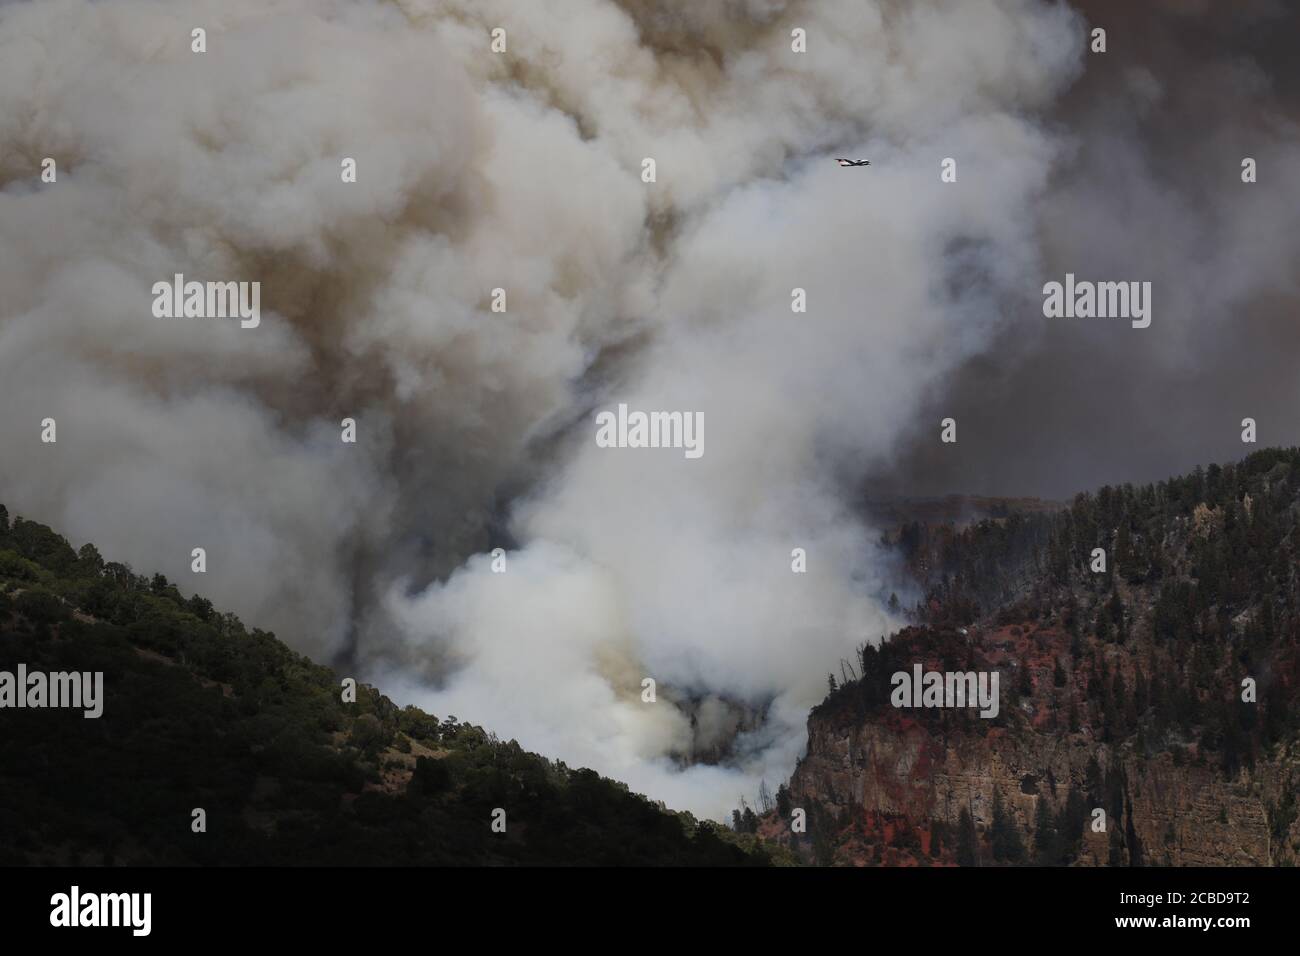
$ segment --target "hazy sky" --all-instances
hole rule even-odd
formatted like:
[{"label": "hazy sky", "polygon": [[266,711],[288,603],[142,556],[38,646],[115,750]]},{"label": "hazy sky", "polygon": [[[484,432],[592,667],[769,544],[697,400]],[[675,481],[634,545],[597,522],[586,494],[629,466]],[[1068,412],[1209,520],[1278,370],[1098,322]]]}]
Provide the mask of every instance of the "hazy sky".
[{"label": "hazy sky", "polygon": [[[1081,279],[1144,279],[1153,282],[1153,322],[1139,331],[1104,320],[1045,320],[1035,304],[1011,309],[998,336],[956,375],[935,386],[930,414],[900,462],[890,462],[878,480],[897,493],[961,492],[1066,497],[1102,484],[1158,480],[1208,462],[1237,459],[1251,448],[1241,443],[1241,419],[1256,418],[1260,445],[1300,445],[1300,290],[1300,177],[1300,69],[1293,55],[1293,39],[1300,34],[1300,9],[1276,2],[1224,3],[1082,3],[1091,23],[1108,28],[1108,52],[1085,59],[1086,72],[1046,117],[1072,155],[1053,170],[1051,191],[1039,206],[1045,281],[1073,272]],[[936,445],[937,420],[951,414],[965,427],[956,446]],[[1240,162],[1247,155],[1258,160],[1258,183],[1242,184]]]}]

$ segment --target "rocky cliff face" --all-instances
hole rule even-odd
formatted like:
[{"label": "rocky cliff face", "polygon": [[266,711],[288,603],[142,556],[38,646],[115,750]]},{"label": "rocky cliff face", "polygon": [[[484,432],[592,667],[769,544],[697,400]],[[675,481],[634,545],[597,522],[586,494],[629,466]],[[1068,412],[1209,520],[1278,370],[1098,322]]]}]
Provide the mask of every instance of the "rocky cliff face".
[{"label": "rocky cliff face", "polygon": [[[1300,833],[1292,796],[1300,782],[1300,755],[1284,744],[1231,774],[1194,740],[1154,749],[1140,732],[1124,741],[1105,741],[1087,721],[1071,732],[1065,717],[1072,696],[1079,711],[1087,711],[1086,675],[1081,668],[1067,673],[1064,687],[1054,687],[1052,657],[1070,657],[1070,639],[1060,632],[1027,624],[972,635],[976,663],[1002,672],[1001,687],[1018,687],[1008,712],[989,722],[970,713],[935,715],[935,711],[891,708],[861,715],[830,700],[809,718],[809,748],[789,783],[789,804],[809,812],[810,826],[825,829],[830,861],[848,865],[942,865],[957,862],[963,808],[974,826],[974,862],[997,862],[992,850],[996,800],[1024,846],[1023,855],[1005,861],[1084,865],[1294,865]],[[1110,647],[1109,667],[1119,673],[1139,670],[1138,654]],[[796,842],[781,822],[763,831],[788,844]],[[801,843],[806,858],[816,856],[813,839]],[[928,671],[944,660],[921,653]],[[1017,662],[1031,671],[1017,675]],[[924,645],[924,634],[910,642]]]},{"label": "rocky cliff face", "polygon": [[[1260,451],[1235,465],[1214,466],[1146,487],[1103,488],[1055,514],[1017,512],[964,527],[909,520],[889,536],[924,595],[914,608],[915,625],[879,643],[861,645],[856,667],[810,715],[807,753],[759,830],[821,864],[1292,865],[1300,855],[1296,791],[1300,776],[1300,530],[1300,449]],[[918,673],[998,675],[997,714],[894,692],[895,675]],[[794,822],[800,808],[807,815],[803,832]]]},{"label": "rocky cliff face", "polygon": [[[1035,823],[1041,801],[1059,816],[1070,788],[1087,795],[1089,762],[1109,768],[1116,760],[1126,782],[1122,818],[1114,819],[1104,796],[1097,803],[1107,814],[1105,833],[1092,831],[1092,804],[1075,861],[1079,866],[1111,863],[1110,830],[1117,827],[1122,835],[1121,856],[1114,862],[1156,865],[1273,865],[1295,863],[1300,824],[1293,820],[1275,838],[1273,820],[1297,777],[1297,762],[1288,754],[1227,779],[1210,763],[1163,753],[1149,757],[1096,741],[1081,733],[1062,737],[993,727],[984,732],[942,733],[912,719],[887,719],[855,725],[824,716],[810,718],[808,753],[790,782],[792,806],[818,806],[834,828],[835,862],[850,864],[954,861],[954,842],[933,849],[934,822],[955,833],[965,807],[981,837],[992,831],[995,790],[1027,846],[1026,862],[1033,859]],[[910,831],[916,839],[899,839]]]}]

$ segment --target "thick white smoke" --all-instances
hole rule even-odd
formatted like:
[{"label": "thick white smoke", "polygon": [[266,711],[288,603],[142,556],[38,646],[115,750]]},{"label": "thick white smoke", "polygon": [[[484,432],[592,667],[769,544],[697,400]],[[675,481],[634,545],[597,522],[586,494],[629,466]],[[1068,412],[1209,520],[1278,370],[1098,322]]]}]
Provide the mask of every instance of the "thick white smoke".
[{"label": "thick white smoke", "polygon": [[[321,659],[348,660],[398,698],[473,721],[572,764],[588,764],[674,805],[716,815],[789,772],[828,669],[892,625],[879,607],[880,561],[852,500],[862,470],[884,461],[948,372],[988,345],[1010,307],[1038,301],[1035,209],[1061,149],[1034,117],[1076,76],[1084,49],[1082,22],[1065,7],[1024,0],[941,2],[440,2],[47,0],[0,8],[0,489],[9,507],[188,586],[190,548],[206,547],[210,571],[194,588]],[[179,271],[194,279],[261,280],[264,321],[255,331],[217,320],[159,320],[150,315],[150,285]],[[596,448],[593,412],[615,405],[704,413],[706,454]],[[501,513],[516,544],[498,575],[485,554]],[[839,169],[829,155],[869,156],[869,169]],[[958,158],[958,183],[939,183],[940,159]],[[58,183],[38,182],[43,156],[59,160]],[[340,443],[338,421],[356,418],[360,442]],[[489,52],[489,30],[506,28],[508,53]],[[358,159],[358,183],[340,183],[343,156]],[[38,440],[43,417],[58,420],[58,444]],[[208,30],[208,53],[190,53],[192,28]],[[791,574],[791,549],[807,550],[808,574]],[[658,703],[641,702],[641,678],[659,682]],[[674,763],[725,750],[726,765]],[[492,288],[507,289],[508,312],[489,310]],[[808,312],[791,313],[792,288],[807,290]],[[808,53],[791,52],[793,28],[807,30]],[[656,159],[657,183],[640,181],[642,158]]]}]

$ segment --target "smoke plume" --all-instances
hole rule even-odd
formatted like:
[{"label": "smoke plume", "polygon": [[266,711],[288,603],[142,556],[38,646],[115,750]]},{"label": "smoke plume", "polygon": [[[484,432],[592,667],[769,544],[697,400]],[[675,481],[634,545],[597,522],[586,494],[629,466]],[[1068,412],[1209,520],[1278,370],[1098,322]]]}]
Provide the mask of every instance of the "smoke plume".
[{"label": "smoke plume", "polygon": [[[1296,185],[1279,172],[1296,166],[1294,86],[1272,86],[1264,59],[1199,50],[1190,38],[1218,28],[1207,11],[1170,13],[1189,39],[1139,55],[1140,15],[1114,13],[1108,54],[1088,54],[1088,23],[1109,13],[1032,0],[743,2],[362,0],[49,0],[0,6],[0,487],[7,505],[145,570],[157,569],[305,651],[446,717],[450,712],[574,765],[587,764],[673,805],[716,816],[789,774],[828,670],[897,624],[882,608],[892,573],[859,509],[864,477],[887,489],[1058,493],[1120,470],[1128,440],[1169,424],[1141,472],[1228,441],[1176,442],[1190,428],[1158,408],[1101,423],[1112,396],[1146,399],[1230,356],[1221,386],[1249,357],[1222,344],[1250,328],[1284,337],[1265,352],[1273,369],[1294,353]],[[1065,272],[1156,281],[1153,327],[1054,327],[1041,315],[1041,285]],[[197,280],[261,282],[262,324],[153,317],[150,286],[178,273]],[[596,447],[594,414],[616,407],[704,413],[706,453]],[[1295,382],[1217,406],[1225,422],[1279,411]],[[1103,463],[1043,464],[1070,446],[1068,429]],[[1260,3],[1249,14],[1271,36],[1284,13]],[[938,444],[939,418],[959,419],[958,445]],[[1260,184],[1238,181],[1243,155],[1259,158]],[[830,156],[870,157],[870,168],[840,169]],[[191,575],[190,551],[206,548],[208,573]],[[957,159],[958,181],[940,183],[940,160]],[[357,443],[340,442],[341,419],[357,420]],[[43,418],[58,421],[57,443],[39,441]],[[58,182],[41,182],[42,158],[57,160]],[[340,181],[343,158],[357,160],[357,182]],[[207,53],[190,52],[196,27],[207,30]],[[807,574],[791,573],[793,549],[807,553]],[[793,289],[806,290],[807,312],[791,312]],[[506,53],[489,49],[495,27],[505,29]],[[793,30],[807,31],[807,53],[792,51]]]}]

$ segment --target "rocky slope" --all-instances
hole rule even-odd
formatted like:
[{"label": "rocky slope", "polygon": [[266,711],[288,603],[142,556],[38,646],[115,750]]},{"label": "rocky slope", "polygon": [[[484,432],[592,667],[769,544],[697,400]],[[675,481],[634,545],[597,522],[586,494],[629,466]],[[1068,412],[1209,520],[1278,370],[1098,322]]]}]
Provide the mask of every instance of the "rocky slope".
[{"label": "rocky slope", "polygon": [[[814,860],[847,864],[1292,865],[1300,854],[1295,788],[1300,779],[1300,737],[1290,702],[1297,688],[1297,574],[1300,453],[1264,451],[1242,462],[1141,489],[1111,489],[1078,499],[1070,509],[1010,532],[978,525],[957,534],[921,536],[942,543],[921,556],[933,572],[918,623],[876,647],[863,646],[857,678],[838,688],[810,715],[807,753],[759,830]],[[894,707],[890,676],[919,662],[925,670],[998,672],[1001,713],[987,720],[968,710]],[[972,596],[983,582],[969,570],[992,561],[1017,598],[999,607],[983,608]],[[786,817],[797,806],[808,813],[808,834],[792,835]],[[1107,570],[1096,571],[1094,546],[1106,551]]]}]

